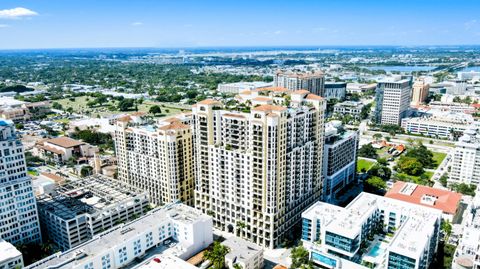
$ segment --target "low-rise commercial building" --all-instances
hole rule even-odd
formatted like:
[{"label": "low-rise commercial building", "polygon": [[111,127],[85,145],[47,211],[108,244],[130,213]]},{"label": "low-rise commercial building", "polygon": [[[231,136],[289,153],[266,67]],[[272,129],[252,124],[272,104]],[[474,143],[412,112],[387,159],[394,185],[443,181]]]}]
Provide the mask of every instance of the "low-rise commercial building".
[{"label": "low-rise commercial building", "polygon": [[411,268],[415,269],[428,268],[432,262],[438,246],[442,211],[393,199],[362,192],[348,205],[344,208],[319,201],[302,214],[302,241],[310,253],[311,260],[320,266],[331,268],[343,268],[342,264],[352,262],[372,268]]},{"label": "low-rise commercial building", "polygon": [[137,218],[145,213],[149,207],[147,194],[115,180],[101,176],[96,176],[83,179],[76,180],[58,187],[54,190],[54,194],[50,195],[42,195],[38,197],[38,204],[40,220],[43,234],[60,248],[66,250],[80,245],[94,237],[96,235],[121,223]]},{"label": "low-rise commercial building", "polygon": [[348,101],[343,101],[345,102],[335,104],[334,107],[334,113],[344,115],[350,115],[354,118],[357,119],[361,119],[361,113],[364,107],[364,106],[362,102]]},{"label": "low-rise commercial building", "polygon": [[13,269],[22,268],[24,264],[23,265],[23,260],[22,253],[16,249],[13,245],[4,240],[0,239],[0,269]]},{"label": "low-rise commercial building", "polygon": [[98,147],[89,144],[82,141],[77,140],[67,137],[59,137],[55,138],[49,139],[43,141],[39,143],[35,146],[33,151],[34,155],[38,156],[42,158],[53,162],[62,164],[71,158],[84,158],[86,159],[94,156],[94,154],[98,152]]},{"label": "low-rise commercial building", "polygon": [[430,111],[421,117],[410,117],[402,119],[402,128],[408,133],[432,137],[449,139],[453,140],[457,140],[474,120],[474,119],[470,114],[446,112],[434,110],[436,111]]},{"label": "low-rise commercial building", "polygon": [[455,192],[416,184],[407,182],[397,181],[388,191],[385,196],[386,197],[424,206],[442,210],[443,214],[443,219],[452,222],[453,218],[456,214],[461,200],[462,200],[462,195]]},{"label": "low-rise commercial building", "polygon": [[229,250],[225,257],[225,261],[228,268],[235,269],[235,265],[240,265],[240,268],[247,269],[259,269],[264,268],[263,249],[257,245],[240,238],[236,237],[231,237],[222,242],[222,245],[226,246]]},{"label": "low-rise commercial building", "polygon": [[243,91],[248,90],[254,90],[262,88],[270,87],[274,84],[272,82],[268,82],[256,81],[254,82],[246,82],[226,83],[222,83],[218,85],[217,90],[218,91],[223,93],[238,94]]},{"label": "low-rise commercial building", "polygon": [[[92,239],[77,247],[62,253],[52,255],[27,267],[29,269],[52,268],[63,269],[124,268],[137,260],[141,261],[146,253],[166,253],[185,260],[209,246],[213,241],[212,218],[191,207],[181,204],[170,204],[151,211],[147,214],[133,221],[101,233]],[[175,267],[151,267],[155,268],[177,268]]]}]

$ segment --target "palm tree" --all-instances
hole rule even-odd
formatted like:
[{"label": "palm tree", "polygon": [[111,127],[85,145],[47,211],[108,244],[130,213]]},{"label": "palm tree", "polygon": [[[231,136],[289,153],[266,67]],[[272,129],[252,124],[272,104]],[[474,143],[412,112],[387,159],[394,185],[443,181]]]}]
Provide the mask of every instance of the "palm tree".
[{"label": "palm tree", "polygon": [[242,269],[243,268],[239,263],[235,263],[233,266],[234,269]]},{"label": "palm tree", "polygon": [[213,269],[223,269],[225,266],[225,256],[229,251],[229,250],[226,246],[222,245],[217,241],[216,240],[210,250],[205,251],[204,257],[206,258],[206,259],[211,261],[213,265]]}]

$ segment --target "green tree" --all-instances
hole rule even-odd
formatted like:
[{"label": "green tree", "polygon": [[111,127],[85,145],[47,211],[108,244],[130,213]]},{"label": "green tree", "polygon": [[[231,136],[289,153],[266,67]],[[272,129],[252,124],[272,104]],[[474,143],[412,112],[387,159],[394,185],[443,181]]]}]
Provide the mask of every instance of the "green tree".
[{"label": "green tree", "polygon": [[80,173],[81,177],[86,177],[92,174],[93,168],[93,167],[86,165],[81,168]]},{"label": "green tree", "polygon": [[127,111],[132,109],[135,105],[135,103],[133,99],[128,99],[128,98],[120,101],[117,106],[119,111]]},{"label": "green tree", "polygon": [[204,256],[207,260],[211,261],[214,269],[223,269],[225,266],[225,255],[229,252],[228,248],[217,241],[215,241],[211,247],[211,248],[205,251]]},{"label": "green tree", "polygon": [[377,163],[371,167],[368,172],[369,177],[370,176],[374,176],[379,177],[383,180],[386,181],[390,179],[392,174],[391,169],[388,167],[379,163]]},{"label": "green tree", "polygon": [[409,175],[416,176],[420,175],[424,172],[424,168],[422,163],[417,159],[412,157],[404,156],[402,156],[397,162],[397,164],[395,168],[397,171],[405,173]]},{"label": "green tree", "polygon": [[161,114],[162,112],[161,108],[157,105],[153,105],[153,106],[149,108],[149,113],[154,114],[154,115]]},{"label": "green tree", "polygon": [[375,148],[370,144],[364,144],[358,151],[358,155],[361,157],[375,159],[379,156],[378,155]]},{"label": "green tree", "polygon": [[311,262],[309,259],[309,253],[303,246],[299,246],[292,249],[290,257],[292,261],[290,269],[304,268],[302,267],[305,265],[312,267]]},{"label": "green tree", "polygon": [[404,156],[409,157],[417,159],[422,164],[424,168],[436,168],[436,164],[433,158],[433,153],[429,150],[420,142],[418,142],[416,146],[413,147],[408,149],[406,154]]},{"label": "green tree", "polygon": [[383,137],[381,133],[375,133],[373,136],[373,138],[377,141],[381,139]]},{"label": "green tree", "polygon": [[53,109],[62,110],[63,108],[63,107],[60,103],[56,102],[54,102],[52,103],[52,107]]},{"label": "green tree", "polygon": [[452,231],[452,227],[451,223],[447,220],[442,220],[441,225],[441,229],[446,236],[449,237],[451,235]]},{"label": "green tree", "polygon": [[443,185],[441,186],[447,187],[448,181],[448,175],[449,174],[445,173],[439,178],[439,182]]},{"label": "green tree", "polygon": [[373,177],[369,177],[365,182],[364,187],[364,191],[372,193],[383,193],[387,186],[386,187],[386,183],[382,178],[375,176],[371,176]]}]

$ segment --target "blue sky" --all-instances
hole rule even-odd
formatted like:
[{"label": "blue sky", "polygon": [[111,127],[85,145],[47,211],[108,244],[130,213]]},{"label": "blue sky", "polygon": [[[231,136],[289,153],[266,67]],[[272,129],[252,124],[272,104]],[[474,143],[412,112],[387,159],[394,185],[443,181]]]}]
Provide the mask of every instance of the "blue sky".
[{"label": "blue sky", "polygon": [[480,44],[480,0],[392,0],[374,1],[356,0],[278,1],[226,0],[222,1],[204,0],[55,0],[0,0],[0,49],[50,48],[117,47],[187,47],[210,46],[262,46],[333,45],[445,45]]}]

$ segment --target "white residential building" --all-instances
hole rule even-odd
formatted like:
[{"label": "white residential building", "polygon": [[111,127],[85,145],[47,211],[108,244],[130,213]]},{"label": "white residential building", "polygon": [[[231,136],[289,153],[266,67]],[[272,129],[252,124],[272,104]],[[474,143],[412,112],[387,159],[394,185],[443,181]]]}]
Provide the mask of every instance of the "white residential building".
[{"label": "white residential building", "polygon": [[[361,264],[371,268],[410,268],[415,269],[428,268],[432,262],[437,249],[440,232],[440,226],[442,214],[441,210],[426,207],[367,193],[361,193],[345,208],[322,202],[317,202],[302,214],[302,241],[310,253],[311,260],[318,265],[330,268],[359,268],[352,266],[349,262]],[[343,267],[346,263],[349,267]]]},{"label": "white residential building", "polygon": [[402,119],[402,128],[408,133],[433,137],[444,138],[455,140],[467,129],[469,125],[473,123],[474,119],[471,114],[447,112],[435,110],[437,111],[430,111],[421,117],[410,117]]},{"label": "white residential building", "polygon": [[13,122],[0,119],[0,238],[5,240],[12,244],[41,243],[41,236],[36,202],[32,186],[31,178],[27,175],[27,171],[23,146],[15,131]]},{"label": "white residential building", "polygon": [[401,119],[407,116],[407,111],[410,105],[411,91],[411,83],[409,79],[404,79],[400,76],[396,77],[392,77],[391,79],[379,82],[377,85],[375,101],[376,101],[376,112],[375,114],[377,123],[384,125],[388,124],[399,125],[401,124]]},{"label": "white residential building", "polygon": [[[141,261],[147,252],[154,251],[164,252],[184,260],[189,258],[208,247],[213,241],[212,218],[191,207],[181,204],[171,204],[152,210],[146,215],[126,224],[115,227],[98,235],[94,238],[77,247],[65,252],[53,255],[26,267],[31,269],[50,268],[67,269],[122,268],[137,260]],[[174,243],[165,251],[164,244],[168,240]],[[153,267],[157,269],[166,267]]]},{"label": "white residential building", "polygon": [[225,257],[226,266],[230,269],[236,269],[235,264],[240,265],[242,269],[260,269],[264,268],[263,249],[255,244],[242,239],[237,237],[232,236],[227,239],[220,244],[226,246],[229,250]]},{"label": "white residential building", "polygon": [[155,123],[134,123],[128,119],[119,119],[116,124],[115,140],[118,170],[118,178],[122,181],[137,188],[147,191],[151,202],[158,205],[179,201],[193,206],[194,173],[193,150],[193,140],[189,117],[185,116],[181,118],[167,118]]},{"label": "white residential building", "polygon": [[344,130],[339,121],[334,121],[326,124],[325,131],[325,138],[323,164],[324,181],[323,186],[323,200],[327,202],[334,203],[335,200],[338,193],[347,188],[352,186],[355,182],[358,141],[359,140],[357,131],[352,131]]},{"label": "white residential building", "polygon": [[55,188],[52,195],[43,195],[38,197],[38,208],[41,225],[44,238],[48,238],[62,250],[67,250],[82,244],[98,234],[119,224],[136,218],[142,215],[147,211],[149,206],[147,194],[139,190],[115,180],[102,176],[95,176],[87,178],[75,180]]},{"label": "white residential building", "polygon": [[4,240],[0,239],[0,269],[13,269],[22,268],[24,264],[23,265],[23,260],[22,253],[16,249],[13,245]]},{"label": "white residential building", "polygon": [[480,122],[474,122],[468,129],[464,131],[464,134],[455,145],[454,153],[453,153],[451,170],[449,174],[449,183],[457,183],[474,184],[476,185],[480,183]]},{"label": "white residential building", "polygon": [[237,94],[243,91],[248,90],[254,90],[273,86],[273,82],[268,82],[257,81],[253,82],[246,82],[226,83],[218,84],[217,91],[224,93]]},{"label": "white residential building", "polygon": [[290,71],[277,71],[274,77],[274,86],[278,87],[282,87],[286,88],[291,91],[302,90],[307,90],[312,93],[320,96],[324,96],[325,83],[324,78],[324,74],[320,71],[309,72],[305,71],[300,72]]},{"label": "white residential building", "polygon": [[219,101],[211,100],[201,101],[193,107],[196,167],[195,206],[204,212],[212,214],[214,226],[222,230],[231,232],[256,244],[271,248],[280,244],[294,225],[299,222],[301,212],[310,205],[321,198],[322,190],[322,169],[325,99],[305,90],[290,92],[289,107],[280,105],[288,103],[275,95],[275,92],[265,93],[263,100],[272,104],[261,104],[249,107],[248,112],[240,112],[227,109]]}]

